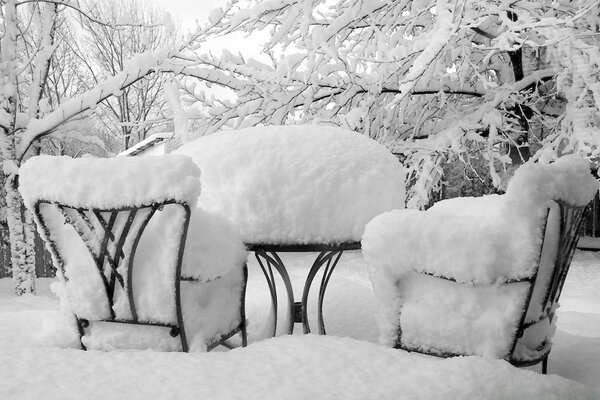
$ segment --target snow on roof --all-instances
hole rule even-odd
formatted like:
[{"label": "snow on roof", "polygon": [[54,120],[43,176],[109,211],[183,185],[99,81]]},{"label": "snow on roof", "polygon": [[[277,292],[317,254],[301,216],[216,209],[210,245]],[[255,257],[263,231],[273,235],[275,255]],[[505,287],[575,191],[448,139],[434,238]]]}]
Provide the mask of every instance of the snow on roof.
[{"label": "snow on roof", "polygon": [[194,206],[200,192],[199,177],[201,172],[188,157],[167,155],[163,156],[103,158],[74,158],[42,155],[30,159],[20,167],[20,191],[27,206],[31,207],[40,199],[67,204],[76,207],[90,207],[107,208],[139,205],[166,200],[185,201]]},{"label": "snow on roof", "polygon": [[174,153],[189,155],[201,169],[202,191],[198,204],[205,209],[223,214],[240,229],[246,242],[277,244],[336,243],[360,240],[365,224],[376,215],[395,208],[403,208],[405,196],[403,167],[385,147],[363,135],[337,127],[314,125],[256,127],[234,131],[225,131],[199,138],[183,146]]},{"label": "snow on roof", "polygon": [[157,133],[153,134],[126,150],[118,154],[117,156],[134,156],[144,151],[149,148],[154,146],[164,141],[173,137],[174,133],[172,132],[165,133]]}]

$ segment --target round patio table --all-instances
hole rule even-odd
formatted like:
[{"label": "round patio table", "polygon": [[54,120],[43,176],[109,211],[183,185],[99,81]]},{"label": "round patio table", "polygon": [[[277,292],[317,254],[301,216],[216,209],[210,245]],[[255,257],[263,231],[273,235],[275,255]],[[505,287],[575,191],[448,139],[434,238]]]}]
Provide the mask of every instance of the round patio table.
[{"label": "round patio table", "polygon": [[[277,311],[278,307],[277,292],[273,268],[277,271],[284,283],[286,291],[288,304],[287,318],[285,322],[286,332],[292,335],[295,323],[302,323],[304,334],[311,333],[308,317],[308,297],[313,281],[320,269],[324,267],[318,294],[317,312],[318,334],[326,334],[323,315],[323,303],[325,292],[331,276],[337,264],[345,250],[361,250],[360,241],[334,244],[248,244],[249,251],[253,251],[267,281],[271,297],[271,328],[272,336],[276,336],[277,322]],[[278,255],[282,252],[304,252],[319,253],[315,259],[307,275],[302,293],[301,302],[296,302],[288,272],[284,263]]]},{"label": "round patio table", "polygon": [[[360,250],[360,242],[365,225],[374,217],[386,211],[404,207],[404,170],[396,157],[385,147],[364,135],[337,127],[318,125],[293,125],[289,126],[267,126],[219,132],[187,143],[175,152],[191,157],[201,170],[201,193],[199,199],[200,208],[226,216],[239,230],[243,241],[254,254],[266,279],[271,298],[271,315],[263,333],[276,335],[278,302],[275,278],[279,274],[285,287],[288,309],[284,329],[292,334],[295,323],[302,323],[305,334],[311,330],[307,316],[308,296],[316,276],[322,271],[318,295],[317,313],[318,333],[324,334],[323,303],[325,292],[332,274],[345,250]],[[315,253],[316,257],[308,270],[301,299],[295,299],[287,268],[279,254],[292,252]]]}]

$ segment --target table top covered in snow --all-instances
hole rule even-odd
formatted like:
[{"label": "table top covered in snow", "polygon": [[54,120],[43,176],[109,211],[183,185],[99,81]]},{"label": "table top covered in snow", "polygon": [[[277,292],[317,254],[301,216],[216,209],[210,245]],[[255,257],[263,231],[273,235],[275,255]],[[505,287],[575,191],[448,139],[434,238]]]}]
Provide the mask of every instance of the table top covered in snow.
[{"label": "table top covered in snow", "polygon": [[300,245],[329,243],[333,244],[359,242],[366,223],[375,216],[386,211],[404,207],[404,170],[396,157],[380,144],[358,133],[335,127],[314,125],[259,127],[221,132],[194,140],[181,147],[176,153],[190,156],[201,169],[201,193],[198,204],[203,208],[226,216],[239,228],[246,243]]}]

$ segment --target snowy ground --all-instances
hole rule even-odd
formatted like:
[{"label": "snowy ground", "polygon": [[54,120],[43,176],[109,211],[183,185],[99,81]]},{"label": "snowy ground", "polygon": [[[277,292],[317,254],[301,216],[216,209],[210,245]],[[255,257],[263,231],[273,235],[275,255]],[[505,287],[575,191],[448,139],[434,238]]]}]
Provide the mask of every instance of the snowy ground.
[{"label": "snowy ground", "polygon": [[[253,398],[268,399],[340,398],[347,399],[514,399],[600,399],[600,253],[582,252],[577,253],[563,292],[557,332],[549,365],[549,376],[539,375],[539,365],[531,371],[515,368],[502,361],[470,357],[444,360],[381,347],[377,343],[378,332],[374,316],[374,300],[360,252],[351,252],[344,255],[331,281],[325,301],[325,320],[328,337],[298,334],[257,341],[258,333],[268,312],[268,295],[264,279],[256,264],[251,262],[247,304],[251,344],[248,348],[208,353],[159,353],[151,351],[87,352],[64,347],[73,346],[73,333],[61,329],[57,300],[49,289],[50,279],[39,280],[39,296],[12,297],[11,280],[0,280],[0,399],[119,399]],[[286,255],[297,299],[300,295],[309,259],[304,255]]]}]

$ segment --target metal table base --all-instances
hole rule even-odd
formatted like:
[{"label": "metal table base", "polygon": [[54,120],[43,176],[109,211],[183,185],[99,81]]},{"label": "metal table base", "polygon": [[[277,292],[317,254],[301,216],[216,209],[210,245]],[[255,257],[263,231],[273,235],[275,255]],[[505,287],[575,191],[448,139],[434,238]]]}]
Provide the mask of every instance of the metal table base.
[{"label": "metal table base", "polygon": [[[326,334],[323,317],[323,302],[326,289],[332,274],[337,264],[345,250],[357,250],[361,249],[359,241],[349,243],[327,244],[285,245],[259,244],[248,244],[249,250],[253,251],[266,279],[270,292],[271,297],[272,325],[270,329],[272,336],[276,336],[278,303],[277,290],[273,269],[277,271],[285,286],[288,305],[288,315],[285,323],[287,333],[292,334],[296,323],[302,323],[304,333],[311,333],[307,311],[308,297],[314,278],[323,267],[323,271],[319,288],[317,310],[318,334]],[[280,252],[319,252],[307,275],[303,290],[302,297],[300,302],[295,301],[292,285],[285,264],[279,256]]]}]

